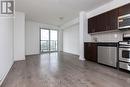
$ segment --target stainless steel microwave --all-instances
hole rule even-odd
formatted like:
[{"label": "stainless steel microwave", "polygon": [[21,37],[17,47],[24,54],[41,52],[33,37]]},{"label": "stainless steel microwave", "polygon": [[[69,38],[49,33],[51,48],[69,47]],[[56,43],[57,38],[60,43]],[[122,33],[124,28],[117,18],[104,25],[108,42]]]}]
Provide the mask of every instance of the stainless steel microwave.
[{"label": "stainless steel microwave", "polygon": [[130,14],[126,14],[128,15],[119,16],[118,19],[118,29],[121,30],[126,29],[130,29]]}]

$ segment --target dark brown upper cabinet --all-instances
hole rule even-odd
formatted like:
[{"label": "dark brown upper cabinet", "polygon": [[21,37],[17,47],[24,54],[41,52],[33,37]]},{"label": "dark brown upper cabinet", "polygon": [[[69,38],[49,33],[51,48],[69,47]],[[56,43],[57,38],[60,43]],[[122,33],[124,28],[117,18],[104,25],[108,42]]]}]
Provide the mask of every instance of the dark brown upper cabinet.
[{"label": "dark brown upper cabinet", "polygon": [[108,14],[107,13],[103,13],[103,14],[97,16],[97,25],[95,26],[97,26],[95,31],[98,32],[102,31],[106,31],[106,27],[108,23]]},{"label": "dark brown upper cabinet", "polygon": [[88,20],[88,26],[89,30],[88,28],[88,33],[92,33],[97,31],[96,30],[97,25],[96,27],[97,23],[97,17],[93,17],[89,19]]},{"label": "dark brown upper cabinet", "polygon": [[130,3],[121,7],[119,7],[119,16],[126,15],[126,14],[130,14]]},{"label": "dark brown upper cabinet", "polygon": [[112,10],[108,12],[107,11],[108,17],[107,21],[108,19],[108,23],[106,27],[106,30],[114,30],[118,29],[118,22],[117,24],[118,18],[118,9],[113,9],[115,10]]},{"label": "dark brown upper cabinet", "polygon": [[91,18],[89,19],[88,20],[88,33],[102,32],[102,31],[117,30],[118,28],[118,17],[123,15],[130,14],[130,4],[127,4],[127,5],[120,7],[116,9],[114,9],[112,10],[99,15]]},{"label": "dark brown upper cabinet", "polygon": [[89,19],[88,20],[88,33],[100,32],[104,31],[113,30],[117,29],[117,25],[118,15],[118,9],[114,9],[114,10],[109,11],[99,15],[91,18]]}]

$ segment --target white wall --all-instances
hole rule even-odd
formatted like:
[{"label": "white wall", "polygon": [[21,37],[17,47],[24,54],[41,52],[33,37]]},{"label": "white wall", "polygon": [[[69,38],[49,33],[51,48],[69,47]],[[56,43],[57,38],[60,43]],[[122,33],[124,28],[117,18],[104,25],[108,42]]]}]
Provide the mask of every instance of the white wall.
[{"label": "white wall", "polygon": [[16,61],[21,60],[25,60],[25,14],[21,12],[17,12],[15,13],[14,26],[14,60]]},{"label": "white wall", "polygon": [[78,51],[80,51],[79,46],[79,17],[76,18],[66,23],[61,26],[60,26],[63,31],[63,51],[65,52],[74,54],[79,55],[80,52]]},{"label": "white wall", "polygon": [[0,86],[2,82],[7,74],[13,63],[13,24],[14,26],[13,22],[14,24],[13,19],[12,17],[0,17]]},{"label": "white wall", "polygon": [[26,52],[25,51],[26,55],[37,54],[39,54],[39,49],[40,47],[39,44],[40,46],[39,39],[40,41],[39,36],[39,32],[40,32],[39,28],[39,24],[34,22],[28,21],[26,21],[26,25],[25,32],[26,30],[25,35],[26,33],[25,37],[27,38],[25,40],[26,44],[25,42],[26,46],[25,44]]},{"label": "white wall", "polygon": [[75,24],[77,25],[74,25],[63,30],[63,51],[66,52],[74,54],[79,55],[79,24]]},{"label": "white wall", "polygon": [[[59,29],[59,27],[51,25],[39,23],[31,21],[26,21],[26,29],[25,30],[26,34],[25,32],[26,41],[25,39],[26,44],[25,42],[26,46],[25,44],[26,52],[25,51],[26,55],[39,54],[40,52],[40,28],[55,29]],[[61,49],[62,51],[62,47],[58,47]]]},{"label": "white wall", "polygon": [[63,51],[63,30],[61,29],[59,29],[58,34],[58,51]]},{"label": "white wall", "polygon": [[61,26],[61,27],[64,31],[63,32],[63,51],[74,54],[80,55],[79,59],[82,60],[84,60],[84,50],[83,52],[84,46],[84,42],[86,41],[90,42],[91,40],[91,35],[88,34],[87,25],[87,17],[86,12],[82,11],[82,13],[81,11],[79,17],[74,19],[74,20],[68,22]]}]

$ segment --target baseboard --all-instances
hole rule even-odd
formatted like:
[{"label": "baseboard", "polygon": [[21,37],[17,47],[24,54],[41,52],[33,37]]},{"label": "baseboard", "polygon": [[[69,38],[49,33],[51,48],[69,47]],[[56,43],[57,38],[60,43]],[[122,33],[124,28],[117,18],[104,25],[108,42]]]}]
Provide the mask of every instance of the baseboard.
[{"label": "baseboard", "polygon": [[28,56],[39,55],[41,55],[39,53],[37,54],[29,54],[25,55],[25,57]]},{"label": "baseboard", "polygon": [[25,60],[25,56],[24,58],[18,59],[14,59],[14,61],[21,61]]},{"label": "baseboard", "polygon": [[68,52],[62,51],[63,52],[69,54],[76,55],[74,56],[78,56],[80,55]]},{"label": "baseboard", "polygon": [[14,60],[13,62],[6,73],[5,74],[0,81],[0,87],[1,87],[2,84],[8,74],[14,63]]},{"label": "baseboard", "polygon": [[85,61],[85,58],[81,57],[79,57],[79,60],[84,61]]}]

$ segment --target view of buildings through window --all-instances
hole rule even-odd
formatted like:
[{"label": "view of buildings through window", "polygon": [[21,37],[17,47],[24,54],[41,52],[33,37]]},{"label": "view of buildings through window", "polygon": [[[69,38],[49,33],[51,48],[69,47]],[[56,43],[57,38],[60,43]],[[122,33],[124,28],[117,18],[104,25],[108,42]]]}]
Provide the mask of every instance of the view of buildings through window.
[{"label": "view of buildings through window", "polygon": [[57,51],[57,38],[58,34],[57,36],[57,30],[41,29],[41,39],[40,44],[41,42],[40,46],[41,44],[40,48],[41,46],[41,52],[52,52]]}]

